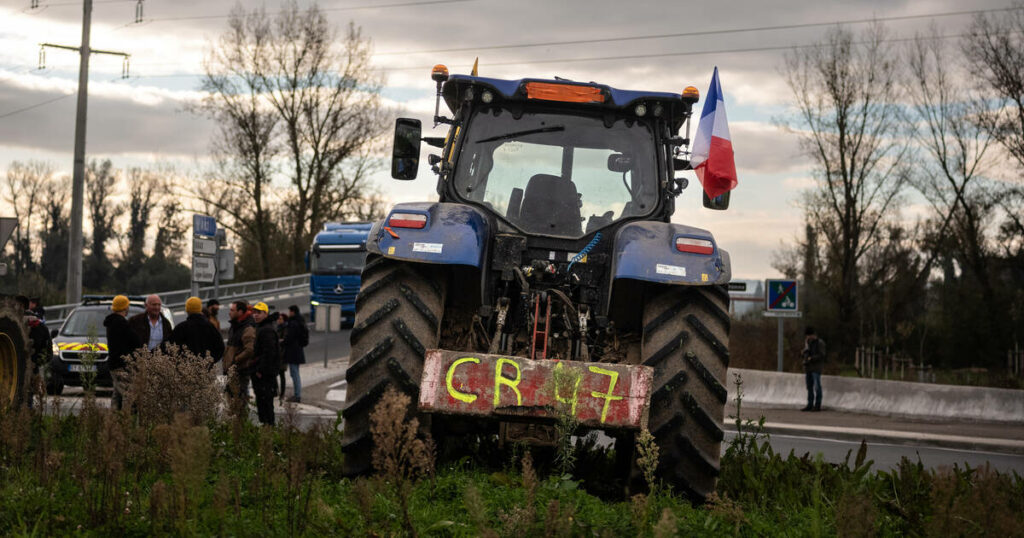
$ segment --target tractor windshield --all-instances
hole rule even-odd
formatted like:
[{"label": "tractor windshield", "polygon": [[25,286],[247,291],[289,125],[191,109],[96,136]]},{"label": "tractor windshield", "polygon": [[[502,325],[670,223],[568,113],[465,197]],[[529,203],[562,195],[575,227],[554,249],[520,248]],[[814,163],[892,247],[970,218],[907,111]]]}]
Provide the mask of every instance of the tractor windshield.
[{"label": "tractor windshield", "polygon": [[517,117],[509,111],[497,108],[473,115],[463,145],[453,183],[460,197],[484,206],[524,232],[561,237],[579,238],[623,218],[650,214],[657,202],[657,176],[654,138],[648,125],[633,119],[561,114],[527,111]]}]

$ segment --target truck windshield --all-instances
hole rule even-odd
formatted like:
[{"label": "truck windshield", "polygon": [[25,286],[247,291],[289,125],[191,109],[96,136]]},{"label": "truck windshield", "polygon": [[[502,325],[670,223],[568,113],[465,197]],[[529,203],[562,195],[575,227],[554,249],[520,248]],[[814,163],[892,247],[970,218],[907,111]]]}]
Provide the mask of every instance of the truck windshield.
[{"label": "truck windshield", "polygon": [[507,110],[493,109],[473,115],[463,144],[453,184],[461,198],[484,206],[524,232],[561,237],[579,238],[623,218],[650,214],[657,202],[657,177],[654,139],[650,127],[636,120],[527,111],[517,117]]},{"label": "truck windshield", "polygon": [[315,274],[360,274],[362,269],[365,264],[366,252],[362,250],[355,251],[351,250],[342,251],[321,249],[315,249],[311,261],[311,271]]}]

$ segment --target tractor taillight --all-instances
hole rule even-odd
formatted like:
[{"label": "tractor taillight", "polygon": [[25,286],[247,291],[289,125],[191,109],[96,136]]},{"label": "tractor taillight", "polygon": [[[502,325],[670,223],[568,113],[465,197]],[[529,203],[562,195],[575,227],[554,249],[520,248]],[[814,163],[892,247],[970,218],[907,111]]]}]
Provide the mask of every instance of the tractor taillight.
[{"label": "tractor taillight", "polygon": [[393,213],[388,220],[388,225],[391,227],[420,229],[424,228],[427,220],[427,216],[423,214],[413,213]]},{"label": "tractor taillight", "polygon": [[711,241],[686,237],[678,237],[676,240],[676,247],[678,251],[698,254],[709,255],[713,253],[714,249],[714,245]]}]

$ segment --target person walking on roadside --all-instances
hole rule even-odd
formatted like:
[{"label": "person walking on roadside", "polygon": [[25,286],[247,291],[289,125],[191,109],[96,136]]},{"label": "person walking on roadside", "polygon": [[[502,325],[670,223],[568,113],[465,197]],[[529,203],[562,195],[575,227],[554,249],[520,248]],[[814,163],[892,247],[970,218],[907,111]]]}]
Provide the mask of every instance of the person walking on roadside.
[{"label": "person walking on roadside", "polygon": [[[240,300],[232,303],[229,308],[229,315],[230,323],[222,367],[224,375],[232,375],[228,382],[228,393],[242,404],[243,408],[248,396],[249,388],[249,378],[246,370],[252,360],[256,335],[255,325],[246,301]],[[234,374],[230,374],[234,366]]]},{"label": "person walking on roadside", "polygon": [[301,403],[301,389],[300,366],[305,363],[304,352],[303,348],[309,344],[309,332],[304,318],[301,314],[297,305],[291,305],[288,309],[288,315],[285,327],[283,342],[284,351],[283,355],[284,361],[287,365],[293,386],[293,396],[286,401],[297,403]]},{"label": "person walking on roadside", "polygon": [[111,307],[112,313],[105,318],[103,324],[106,330],[106,338],[108,350],[107,359],[113,385],[112,406],[119,411],[122,407],[125,386],[124,371],[126,365],[125,357],[145,345],[134,330],[128,324],[127,316],[129,305],[129,299],[123,295],[114,296]]},{"label": "person walking on roadside", "polygon": [[30,358],[31,375],[29,376],[32,389],[28,391],[27,403],[29,408],[33,407],[34,396],[42,393],[40,371],[49,364],[52,353],[52,339],[39,312],[31,308],[31,300],[24,296],[17,296],[16,301],[23,311],[23,317],[31,353]]},{"label": "person walking on roadside", "polygon": [[252,364],[248,368],[255,395],[258,417],[261,424],[273,426],[275,422],[274,407],[274,399],[277,389],[277,375],[279,367],[279,343],[274,321],[270,318],[268,306],[262,302],[257,302],[252,308],[257,331]]},{"label": "person walking on roadside", "polygon": [[173,328],[170,321],[161,314],[162,301],[158,295],[153,294],[148,296],[145,301],[145,312],[136,315],[129,319],[129,324],[149,351],[154,351],[159,347],[170,337]]},{"label": "person walking on roadside", "polygon": [[821,377],[826,354],[825,342],[817,336],[813,327],[807,327],[805,331],[805,346],[801,353],[805,375],[808,394],[808,404],[800,411],[820,411],[822,399]]},{"label": "person walking on roadside", "polygon": [[214,327],[220,332],[221,328],[218,316],[220,307],[220,302],[216,299],[209,299],[203,313]]},{"label": "person walking on roadside", "polygon": [[198,297],[190,297],[186,302],[186,318],[174,328],[168,341],[185,348],[200,357],[209,356],[211,367],[224,356],[225,347],[219,330],[213,326],[202,312],[202,303]]}]

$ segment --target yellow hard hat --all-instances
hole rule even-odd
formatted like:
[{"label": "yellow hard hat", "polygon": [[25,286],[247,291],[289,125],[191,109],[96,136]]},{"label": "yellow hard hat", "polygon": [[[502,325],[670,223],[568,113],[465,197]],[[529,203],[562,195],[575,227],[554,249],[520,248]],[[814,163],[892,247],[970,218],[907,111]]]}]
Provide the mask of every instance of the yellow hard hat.
[{"label": "yellow hard hat", "polygon": [[250,308],[254,309],[252,310],[257,310],[261,311],[265,313],[269,313],[269,309],[266,303],[262,302],[258,302]]}]

